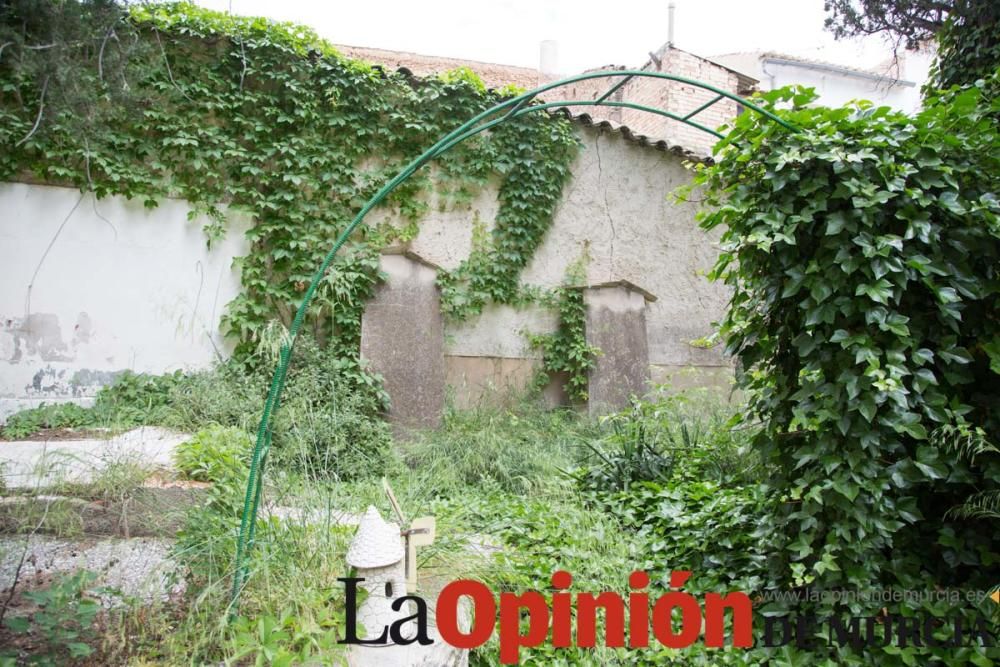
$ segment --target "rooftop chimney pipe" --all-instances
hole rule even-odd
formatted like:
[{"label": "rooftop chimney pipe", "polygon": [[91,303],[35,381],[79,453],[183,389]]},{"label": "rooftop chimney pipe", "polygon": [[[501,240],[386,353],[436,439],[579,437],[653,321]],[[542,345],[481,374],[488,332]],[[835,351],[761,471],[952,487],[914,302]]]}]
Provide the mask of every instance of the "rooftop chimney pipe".
[{"label": "rooftop chimney pipe", "polygon": [[668,46],[674,46],[674,34],[675,12],[675,3],[671,1],[668,5],[668,41],[667,39]]}]

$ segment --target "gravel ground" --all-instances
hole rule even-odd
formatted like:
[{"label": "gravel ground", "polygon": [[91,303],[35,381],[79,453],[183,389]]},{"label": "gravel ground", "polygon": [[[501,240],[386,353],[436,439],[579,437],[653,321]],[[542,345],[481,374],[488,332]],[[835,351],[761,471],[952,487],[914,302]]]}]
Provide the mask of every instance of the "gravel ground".
[{"label": "gravel ground", "polygon": [[[35,535],[30,539],[16,592],[47,587],[56,575],[83,569],[93,571],[99,575],[94,587],[107,587],[120,590],[126,597],[136,597],[144,601],[164,600],[183,591],[183,582],[175,575],[178,566],[168,557],[173,541],[160,538],[144,538],[122,539],[112,538],[67,540]],[[0,536],[0,599],[6,599],[25,545],[25,536]],[[115,596],[102,596],[102,601],[109,606],[116,603]],[[14,613],[22,605],[16,604],[11,606]]]}]

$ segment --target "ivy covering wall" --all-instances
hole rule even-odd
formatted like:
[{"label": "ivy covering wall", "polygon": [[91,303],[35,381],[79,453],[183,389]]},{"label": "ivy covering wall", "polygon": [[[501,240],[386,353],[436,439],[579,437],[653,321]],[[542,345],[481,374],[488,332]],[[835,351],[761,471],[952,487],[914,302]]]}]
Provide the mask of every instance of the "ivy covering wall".
[{"label": "ivy covering wall", "polygon": [[[115,3],[49,3],[23,0],[0,11],[0,180],[31,179],[74,186],[102,197],[114,194],[141,199],[150,208],[166,197],[180,197],[193,204],[192,219],[207,215],[206,238],[211,243],[225,233],[226,215],[235,211],[249,216],[251,252],[238,260],[243,289],[223,318],[223,331],[237,341],[236,356],[247,356],[273,321],[288,325],[310,278],[332,242],[368,198],[401,167],[455,126],[517,91],[487,89],[473,73],[463,69],[420,80],[345,58],[305,28],[207,11],[189,4],[137,5],[127,11]],[[440,274],[444,313],[457,319],[476,315],[489,303],[546,302],[543,291],[521,288],[519,277],[546,235],[579,144],[570,122],[561,117],[532,113],[465,142],[404,183],[346,245],[316,295],[306,328],[319,343],[335,347],[349,372],[356,373],[362,311],[379,279],[378,253],[385,245],[413,238],[430,206],[461,207],[491,178],[500,178],[499,209],[491,232],[480,236],[472,255],[454,271]],[[588,359],[549,360],[547,366],[571,366],[575,398],[584,398]]]}]

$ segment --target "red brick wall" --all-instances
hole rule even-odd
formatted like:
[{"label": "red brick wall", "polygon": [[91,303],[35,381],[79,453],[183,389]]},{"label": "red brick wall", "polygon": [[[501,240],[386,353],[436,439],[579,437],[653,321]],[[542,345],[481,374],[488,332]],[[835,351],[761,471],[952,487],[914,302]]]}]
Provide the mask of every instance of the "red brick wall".
[{"label": "red brick wall", "polygon": [[[489,87],[500,87],[510,83],[529,90],[548,81],[534,69],[360,47],[337,46],[343,55],[379,64],[391,69],[405,67],[418,76],[425,76],[459,67],[468,67],[477,73]],[[587,114],[596,120],[606,120],[626,125],[636,133],[663,140],[700,154],[708,154],[716,140],[713,136],[682,123],[649,113],[630,109],[607,107],[574,107],[573,115]],[[636,78],[610,98],[664,109],[683,116],[714,97],[714,93],[682,83],[650,78]],[[658,52],[659,64],[653,59],[641,69],[665,72],[704,82],[733,93],[738,91],[738,75],[723,67],[684,51],[665,46]],[[578,82],[542,95],[548,102],[559,99],[582,100],[595,100],[620,79],[596,78]],[[733,118],[737,112],[736,103],[724,99],[693,118],[713,130]],[[624,69],[620,67],[607,67],[608,71]]]},{"label": "red brick wall", "polygon": [[[624,124],[636,133],[667,141],[698,153],[708,154],[716,139],[711,135],[683,123],[650,113],[632,109],[591,107],[574,109],[574,114],[587,113],[593,118]],[[622,99],[639,104],[663,109],[682,116],[715,97],[714,93],[685,83],[649,78],[635,78],[611,99]],[[725,68],[681,50],[665,47],[658,55],[660,62],[651,61],[642,68],[649,71],[661,71],[706,83],[735,94],[738,89],[738,76]],[[692,119],[713,130],[737,115],[737,104],[724,98]],[[563,90],[570,99],[596,99],[613,84],[615,79],[601,79],[586,80]]]}]

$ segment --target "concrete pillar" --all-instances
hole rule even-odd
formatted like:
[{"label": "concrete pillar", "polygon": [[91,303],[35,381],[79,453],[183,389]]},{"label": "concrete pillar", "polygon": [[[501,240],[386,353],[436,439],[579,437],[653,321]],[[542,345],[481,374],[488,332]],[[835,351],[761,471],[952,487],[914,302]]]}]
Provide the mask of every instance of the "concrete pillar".
[{"label": "concrete pillar", "polygon": [[382,254],[379,267],[387,276],[366,306],[362,321],[361,355],[383,378],[391,403],[389,419],[398,435],[403,435],[411,428],[433,428],[440,424],[445,397],[444,336],[439,294],[436,284],[436,267],[410,252],[397,254]]},{"label": "concrete pillar", "polygon": [[601,351],[588,377],[588,408],[591,415],[606,414],[625,407],[631,395],[642,396],[647,392],[650,372],[645,313],[646,301],[656,300],[652,295],[625,281],[620,281],[585,288],[584,299],[587,308],[586,323],[586,336],[588,344],[598,347]]}]

